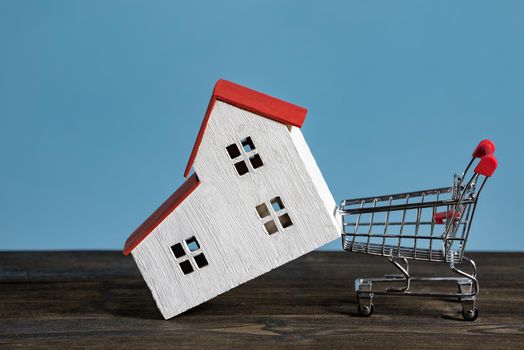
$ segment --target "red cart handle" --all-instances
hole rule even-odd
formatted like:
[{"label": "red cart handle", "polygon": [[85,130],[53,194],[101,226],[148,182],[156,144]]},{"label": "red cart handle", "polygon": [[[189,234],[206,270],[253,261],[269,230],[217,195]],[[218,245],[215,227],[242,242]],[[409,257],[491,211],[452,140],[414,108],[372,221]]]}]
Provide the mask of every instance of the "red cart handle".
[{"label": "red cart handle", "polygon": [[483,175],[487,177],[491,177],[497,168],[498,162],[494,155],[490,154],[491,155],[486,155],[482,157],[480,161],[477,165],[474,171],[475,173]]},{"label": "red cart handle", "polygon": [[493,155],[495,151],[495,146],[493,142],[487,139],[485,139],[480,142],[476,148],[472,155],[473,158],[481,158],[487,155]]}]

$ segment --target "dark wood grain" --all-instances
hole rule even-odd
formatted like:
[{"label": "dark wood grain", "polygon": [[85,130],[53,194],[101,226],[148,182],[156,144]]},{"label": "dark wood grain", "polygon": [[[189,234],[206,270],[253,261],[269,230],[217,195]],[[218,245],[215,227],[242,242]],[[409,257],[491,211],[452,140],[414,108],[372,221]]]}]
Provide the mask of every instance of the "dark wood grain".
[{"label": "dark wood grain", "polygon": [[[120,252],[0,252],[0,348],[152,348],[209,349],[253,348],[369,348],[500,349],[524,348],[524,253],[479,253],[470,255],[479,264],[481,291],[479,300],[480,318],[473,323],[460,320],[460,303],[431,299],[384,297],[375,299],[375,314],[369,318],[357,317],[353,283],[355,277],[378,276],[393,270],[382,258],[346,253],[315,252],[275,270],[168,321],[162,319],[147,288],[131,258],[122,256]],[[445,266],[432,264],[417,264],[414,270],[423,273],[446,272]]]}]

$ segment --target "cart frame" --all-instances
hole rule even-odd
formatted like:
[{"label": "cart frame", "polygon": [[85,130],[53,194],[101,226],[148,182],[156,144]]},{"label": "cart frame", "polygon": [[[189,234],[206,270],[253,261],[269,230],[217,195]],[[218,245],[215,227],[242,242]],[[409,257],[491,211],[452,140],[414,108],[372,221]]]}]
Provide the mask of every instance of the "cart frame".
[{"label": "cart frame", "polygon": [[[495,150],[494,144],[488,140],[482,140],[473,153],[472,158],[461,175],[455,175],[452,186],[427,190],[345,200],[341,201],[338,210],[341,215],[343,228],[342,239],[342,248],[347,251],[386,257],[401,273],[377,278],[356,278],[355,283],[359,315],[369,316],[374,312],[373,298],[376,295],[416,296],[458,299],[462,306],[462,315],[465,320],[475,321],[479,314],[476,302],[479,291],[479,283],[477,277],[477,268],[474,261],[464,256],[471,225],[480,193],[497,167],[497,161],[493,154]],[[409,260],[415,260],[438,263],[446,263],[457,276],[413,277],[410,273]],[[456,284],[458,292],[411,291],[412,282],[451,282]],[[397,286],[380,289],[375,284],[396,284]],[[470,266],[468,271],[457,266],[465,263]],[[477,166],[472,170],[472,165],[479,159]]]}]

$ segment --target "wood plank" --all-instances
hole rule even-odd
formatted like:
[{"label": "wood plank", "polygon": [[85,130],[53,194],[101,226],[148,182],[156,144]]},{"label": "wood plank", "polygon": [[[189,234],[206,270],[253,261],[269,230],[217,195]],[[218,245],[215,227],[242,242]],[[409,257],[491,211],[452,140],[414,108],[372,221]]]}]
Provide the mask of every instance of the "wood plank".
[{"label": "wood plank", "polygon": [[[441,300],[414,298],[375,297],[375,315],[369,318],[357,317],[353,283],[355,277],[378,276],[393,270],[382,258],[346,253],[314,252],[254,280],[168,321],[163,320],[133,261],[117,252],[0,252],[0,348],[130,348],[154,348],[175,346],[182,349],[209,348],[239,348],[249,344],[250,348],[309,348],[313,347],[344,348],[352,346],[362,348],[416,348],[435,349],[450,348],[503,349],[520,348],[524,339],[524,253],[476,253],[470,255],[478,262],[481,291],[479,299],[480,317],[473,323],[460,320],[460,303]],[[444,265],[418,263],[413,268],[421,273],[447,272]]]}]

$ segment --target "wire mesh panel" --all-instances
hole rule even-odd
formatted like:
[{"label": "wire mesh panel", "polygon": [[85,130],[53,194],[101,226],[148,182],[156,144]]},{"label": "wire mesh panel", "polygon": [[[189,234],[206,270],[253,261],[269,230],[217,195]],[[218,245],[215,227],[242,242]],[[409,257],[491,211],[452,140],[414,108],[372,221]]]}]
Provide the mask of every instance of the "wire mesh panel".
[{"label": "wire mesh panel", "polygon": [[342,201],[339,208],[343,219],[343,248],[347,251],[377,255],[428,261],[451,262],[461,262],[471,213],[471,205],[475,203],[474,196],[474,183],[465,188],[460,183],[460,178],[456,176],[453,187],[433,189],[429,190],[347,200]]},{"label": "wire mesh panel", "polygon": [[[338,209],[343,221],[342,246],[347,251],[387,257],[400,273],[377,278],[359,278],[355,280],[359,315],[370,316],[373,312],[373,295],[392,295],[446,297],[457,298],[462,305],[462,315],[465,320],[473,321],[479,316],[475,301],[479,290],[475,261],[463,256],[479,195],[488,178],[492,176],[497,167],[497,160],[494,155],[495,145],[489,140],[482,140],[476,148],[469,163],[460,176],[455,175],[452,186],[420,191],[345,200],[341,202]],[[410,274],[409,259],[447,263],[456,276],[414,277]],[[455,282],[459,292],[414,291],[410,290],[412,282]],[[467,272],[456,267],[464,260],[470,266],[471,272]],[[396,286],[381,290],[376,284],[392,283]],[[473,170],[472,166],[477,159],[478,163]]]}]

